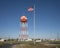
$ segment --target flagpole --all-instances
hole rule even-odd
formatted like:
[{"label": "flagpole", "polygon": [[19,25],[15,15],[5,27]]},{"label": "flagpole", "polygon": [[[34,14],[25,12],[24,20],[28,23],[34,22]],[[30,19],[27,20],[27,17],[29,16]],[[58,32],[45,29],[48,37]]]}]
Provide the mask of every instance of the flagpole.
[{"label": "flagpole", "polygon": [[35,43],[35,3],[34,5],[34,45]]}]

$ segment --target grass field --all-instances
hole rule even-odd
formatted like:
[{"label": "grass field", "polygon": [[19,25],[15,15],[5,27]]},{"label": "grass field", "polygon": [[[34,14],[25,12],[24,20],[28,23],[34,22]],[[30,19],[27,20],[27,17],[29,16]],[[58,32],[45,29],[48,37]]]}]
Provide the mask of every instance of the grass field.
[{"label": "grass field", "polygon": [[60,48],[60,44],[53,44],[49,43],[51,44],[47,43],[41,43],[43,42],[39,43],[35,43],[35,45],[33,42],[29,42],[21,41],[20,42],[14,41],[9,41],[5,42],[0,42],[0,46],[4,46],[6,44],[15,44],[16,45],[15,48]]},{"label": "grass field", "polygon": [[34,46],[33,42],[19,42],[21,43],[17,45],[17,48],[21,47],[22,48],[60,48],[60,44],[52,44],[40,43],[36,43]]}]

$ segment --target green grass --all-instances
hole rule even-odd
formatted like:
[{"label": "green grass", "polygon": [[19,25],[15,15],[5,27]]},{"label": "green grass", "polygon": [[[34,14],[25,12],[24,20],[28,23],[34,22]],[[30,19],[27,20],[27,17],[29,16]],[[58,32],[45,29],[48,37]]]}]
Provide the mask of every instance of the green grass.
[{"label": "green grass", "polygon": [[17,48],[18,48],[22,47],[19,45],[24,44],[23,47],[26,48],[56,48],[56,46],[59,48],[60,48],[60,44],[54,46],[46,45],[40,43],[36,43],[35,46],[33,42],[29,42],[21,41],[20,42],[16,41],[8,41],[4,42],[0,42],[0,46],[2,46],[6,44],[16,44]]},{"label": "green grass", "polygon": [[19,42],[16,41],[7,41],[3,42],[0,42],[0,46],[4,46],[6,44],[15,44]]},{"label": "green grass", "polygon": [[3,46],[4,44],[4,42],[0,42],[0,46]]}]

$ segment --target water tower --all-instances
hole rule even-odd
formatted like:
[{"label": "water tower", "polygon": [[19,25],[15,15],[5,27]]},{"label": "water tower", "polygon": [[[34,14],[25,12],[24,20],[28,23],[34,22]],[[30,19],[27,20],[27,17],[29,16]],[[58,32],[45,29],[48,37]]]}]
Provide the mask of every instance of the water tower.
[{"label": "water tower", "polygon": [[26,16],[21,16],[20,19],[20,40],[22,41],[26,41],[24,40],[28,39],[28,29],[27,18]]}]

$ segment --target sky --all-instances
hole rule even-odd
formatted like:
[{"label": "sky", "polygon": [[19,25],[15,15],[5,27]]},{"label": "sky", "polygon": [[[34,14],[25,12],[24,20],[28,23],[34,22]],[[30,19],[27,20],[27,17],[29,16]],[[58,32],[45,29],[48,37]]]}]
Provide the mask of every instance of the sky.
[{"label": "sky", "polygon": [[33,38],[34,36],[34,27],[33,29],[34,25],[34,13],[32,12],[28,12],[28,8],[31,7],[33,7],[35,4],[35,38],[39,38],[43,39],[41,38],[46,39],[44,38],[49,39],[56,39],[57,38],[57,34],[60,34],[60,0],[0,0],[0,38],[18,38],[20,31],[20,17],[24,15],[25,16],[28,18],[27,25],[28,23],[28,34],[30,38]]}]

